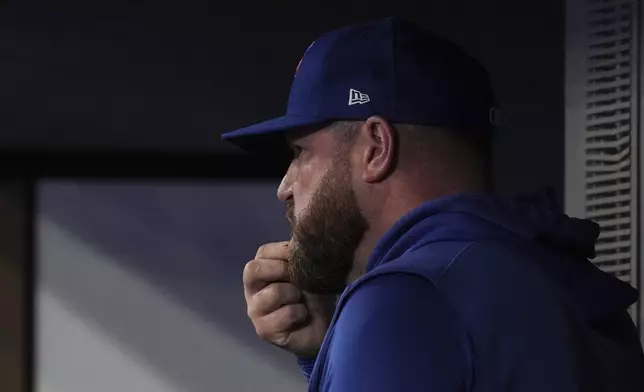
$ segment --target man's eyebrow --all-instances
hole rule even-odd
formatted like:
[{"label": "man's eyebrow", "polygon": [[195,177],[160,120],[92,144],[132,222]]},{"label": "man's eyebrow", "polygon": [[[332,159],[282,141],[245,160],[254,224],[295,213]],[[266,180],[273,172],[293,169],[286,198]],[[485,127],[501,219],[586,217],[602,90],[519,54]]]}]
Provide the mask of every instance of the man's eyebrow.
[{"label": "man's eyebrow", "polygon": [[291,145],[301,140],[310,134],[314,132],[314,130],[308,129],[302,129],[300,130],[294,131],[286,135],[286,139],[287,143]]},{"label": "man's eyebrow", "polygon": [[287,145],[288,145],[292,147],[300,138],[294,135],[290,135],[286,136],[286,141]]}]

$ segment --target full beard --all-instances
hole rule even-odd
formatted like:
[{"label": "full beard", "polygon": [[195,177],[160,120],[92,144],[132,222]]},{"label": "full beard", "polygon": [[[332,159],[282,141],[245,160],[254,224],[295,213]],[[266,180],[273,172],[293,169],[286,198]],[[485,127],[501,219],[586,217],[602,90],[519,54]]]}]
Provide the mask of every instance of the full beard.
[{"label": "full beard", "polygon": [[345,288],[352,269],[355,252],[368,228],[368,224],[358,206],[355,194],[350,184],[350,170],[346,162],[340,162],[325,174],[302,217],[295,222],[291,207],[288,213],[293,228],[289,261],[289,273],[291,281],[302,290],[315,294],[326,295],[340,294]]}]

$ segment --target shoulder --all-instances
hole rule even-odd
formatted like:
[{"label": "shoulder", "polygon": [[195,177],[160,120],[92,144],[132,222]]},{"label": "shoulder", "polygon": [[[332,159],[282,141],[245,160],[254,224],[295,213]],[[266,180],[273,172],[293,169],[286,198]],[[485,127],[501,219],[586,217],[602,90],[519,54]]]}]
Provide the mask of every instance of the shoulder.
[{"label": "shoulder", "polygon": [[371,374],[371,380],[379,385],[405,385],[406,390],[414,391],[420,388],[461,385],[470,377],[471,357],[468,339],[463,328],[455,315],[443,300],[432,282],[422,277],[407,273],[387,273],[363,281],[346,299],[334,327],[329,356],[329,363],[335,384],[354,388],[353,390],[378,390],[375,385],[367,384],[367,380],[356,379],[357,375]]},{"label": "shoulder", "polygon": [[366,275],[364,278],[368,279],[373,275],[378,275],[399,272],[406,273],[424,278],[438,285],[441,277],[451,269],[453,265],[465,255],[471,254],[470,249],[477,243],[470,241],[443,241],[441,242],[423,244],[411,249],[396,259],[387,262],[377,267]]},{"label": "shoulder", "polygon": [[345,307],[353,307],[358,304],[369,309],[375,310],[415,298],[417,301],[419,295],[435,298],[439,296],[438,290],[432,280],[413,270],[397,269],[383,269],[372,275],[367,276],[350,289],[346,296],[345,303]]},{"label": "shoulder", "polygon": [[422,317],[436,312],[445,313],[450,313],[449,308],[431,279],[412,272],[402,271],[386,271],[362,280],[347,292],[343,301],[338,320],[338,326],[354,328],[367,325],[370,321],[379,321],[385,319],[391,320],[397,317]]}]

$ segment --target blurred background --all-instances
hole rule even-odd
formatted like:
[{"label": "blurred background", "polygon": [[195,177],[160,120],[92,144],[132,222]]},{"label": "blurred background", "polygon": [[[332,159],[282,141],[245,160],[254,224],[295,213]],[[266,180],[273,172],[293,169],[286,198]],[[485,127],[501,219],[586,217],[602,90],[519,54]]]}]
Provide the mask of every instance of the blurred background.
[{"label": "blurred background", "polygon": [[241,276],[245,262],[251,260],[258,247],[264,243],[288,239],[289,231],[283,208],[275,197],[276,182],[272,181],[249,181],[202,183],[174,181],[112,181],[100,183],[89,181],[41,182],[38,196],[37,258],[38,262],[36,390],[44,392],[125,391],[300,391],[305,389],[305,382],[293,358],[272,346],[260,341],[246,315]]},{"label": "blurred background", "polygon": [[[220,133],[283,114],[294,70],[304,51],[319,34],[341,26],[392,15],[404,17],[455,41],[486,64],[500,100],[502,128],[495,145],[495,179],[500,193],[509,194],[550,186],[570,215],[595,219],[603,226],[596,265],[638,287],[642,279],[640,246],[644,241],[641,213],[643,172],[639,138],[641,5],[635,0],[584,0],[521,2],[506,0],[403,0],[380,4],[359,0],[344,2],[241,1],[226,3],[193,0],[180,2],[60,1],[39,2],[26,0],[0,4],[0,145],[7,155],[25,154],[20,164],[37,166],[30,174],[47,173],[50,177],[37,180],[32,198],[26,184],[14,182],[2,187],[0,255],[0,304],[3,314],[0,335],[0,390],[11,392],[32,384],[37,392],[164,391],[303,391],[306,385],[292,357],[259,340],[246,316],[241,283],[242,268],[263,242],[283,240],[289,234],[283,210],[275,195],[281,171],[253,160],[219,139]],[[33,299],[35,351],[29,356],[27,306]],[[23,303],[20,296],[31,289],[28,274],[33,273],[35,294]],[[630,314],[642,326],[641,300]],[[23,370],[31,363],[36,367],[32,378]],[[35,265],[26,263],[33,248]]]},{"label": "blurred background", "polygon": [[28,338],[29,331],[26,324],[29,308],[26,304],[26,300],[31,297],[25,294],[29,288],[28,283],[29,268],[25,261],[28,256],[25,251],[30,218],[28,211],[30,203],[30,193],[27,181],[5,180],[0,182],[0,390],[11,392],[24,391],[25,386],[24,379],[26,375],[25,369],[28,347],[25,343]]}]

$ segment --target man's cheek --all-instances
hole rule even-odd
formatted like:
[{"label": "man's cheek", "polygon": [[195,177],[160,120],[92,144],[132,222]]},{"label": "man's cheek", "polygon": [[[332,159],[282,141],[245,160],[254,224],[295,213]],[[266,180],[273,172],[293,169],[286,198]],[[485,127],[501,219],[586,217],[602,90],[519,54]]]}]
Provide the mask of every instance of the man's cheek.
[{"label": "man's cheek", "polygon": [[294,197],[295,200],[293,212],[293,217],[295,218],[295,222],[299,222],[306,214],[307,210],[309,209],[309,205],[311,198],[307,196],[302,195],[298,198]]}]

